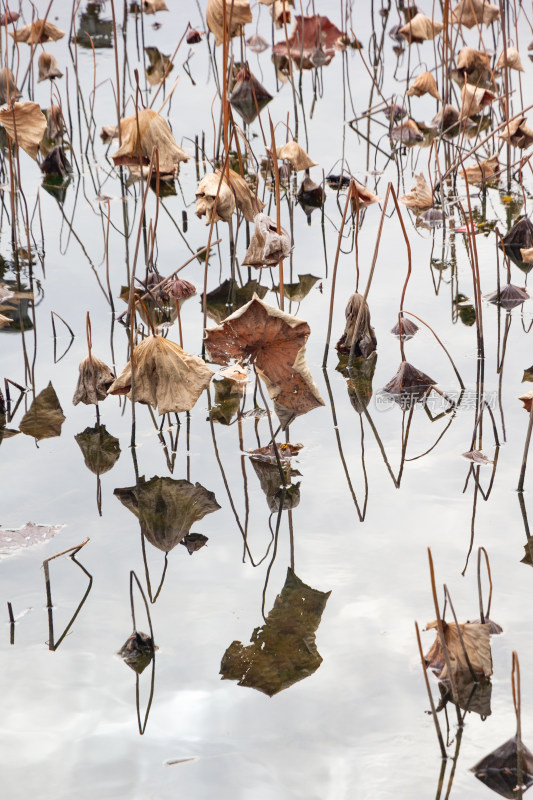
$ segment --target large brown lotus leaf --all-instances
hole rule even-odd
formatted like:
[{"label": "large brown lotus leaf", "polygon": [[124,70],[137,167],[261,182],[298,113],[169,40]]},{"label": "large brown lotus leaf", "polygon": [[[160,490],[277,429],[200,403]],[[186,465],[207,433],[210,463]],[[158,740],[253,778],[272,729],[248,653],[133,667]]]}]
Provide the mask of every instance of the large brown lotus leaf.
[{"label": "large brown lotus leaf", "polygon": [[243,261],[242,266],[267,267],[275,266],[291,253],[291,244],[290,235],[283,227],[278,235],[276,222],[270,217],[260,212],[255,218],[255,229]]},{"label": "large brown lotus leaf", "polygon": [[29,44],[36,44],[57,41],[63,37],[65,33],[51,23],[43,19],[39,19],[31,24],[18,29],[8,34],[17,42],[23,42]]},{"label": "large brown lotus leaf", "polygon": [[188,535],[192,525],[207,515],[221,509],[214,494],[198,483],[193,484],[184,479],[176,480],[169,477],[155,476],[148,481],[141,479],[137,485],[129,488],[118,488],[113,492],[123,504],[139,518],[142,532],[153,546],[168,553]]},{"label": "large brown lotus leaf", "polygon": [[399,29],[399,34],[405,38],[409,44],[414,43],[420,43],[426,40],[432,40],[441,32],[444,27],[442,23],[434,21],[429,17],[421,13],[417,13],[408,23]]},{"label": "large brown lotus leaf", "polygon": [[[515,735],[476,764],[471,770],[480,781],[493,791],[506,798],[520,798],[533,783],[533,754],[521,741],[519,749],[517,736]],[[518,772],[518,768],[519,750],[520,752],[520,776]]]},{"label": "large brown lotus leaf", "polygon": [[315,636],[330,593],[316,590],[305,584],[288,568],[285,583],[264,623],[253,631],[250,646],[234,640],[222,657],[220,673],[224,679],[237,680],[239,685],[250,687],[272,696],[314,673],[323,661],[315,644]]},{"label": "large brown lotus leaf", "polygon": [[466,167],[465,169],[466,179],[468,183],[475,184],[489,181],[498,175],[500,170],[498,155],[496,154],[489,158],[481,161],[474,166]]},{"label": "large brown lotus leaf", "polygon": [[119,376],[109,388],[108,394],[127,394],[131,400],[132,378],[132,361],[134,366],[134,401],[148,404],[158,409],[159,415],[171,412],[191,411],[202,392],[209,385],[213,372],[201,358],[185,353],[180,346],[169,340],[159,336],[149,336],[135,347],[132,358]]},{"label": "large brown lotus leaf", "polygon": [[427,93],[428,93],[439,101],[442,101],[435,79],[431,73],[426,71],[418,76],[412,84],[407,92],[407,96],[415,96],[419,97]]},{"label": "large brown lotus leaf", "polygon": [[11,108],[0,108],[0,124],[4,127],[11,138],[26,152],[33,158],[36,159],[40,144],[47,126],[47,121],[38,104],[30,101],[16,102]]},{"label": "large brown lotus leaf", "polygon": [[[240,36],[243,31],[243,26],[252,21],[253,17],[250,8],[249,0],[226,0],[226,25],[229,37]],[[206,20],[209,30],[214,34],[215,42],[217,46],[223,43],[224,33],[224,7],[223,0],[208,0],[206,12]]]},{"label": "large brown lotus leaf", "polygon": [[225,180],[221,179],[220,173],[209,173],[202,178],[197,187],[196,194],[196,214],[199,218],[206,216],[206,225],[210,225],[212,220],[229,222],[235,209],[235,196],[233,192],[227,184]]},{"label": "large brown lotus leaf", "polygon": [[311,60],[314,52],[319,48],[330,61],[338,50],[344,50],[345,46],[342,41],[342,32],[325,16],[316,15],[312,16],[295,16],[295,22],[293,30],[289,38],[275,44],[273,48],[273,55],[291,57],[295,62],[297,66],[303,69],[308,69],[314,66]]},{"label": "large brown lotus leaf", "polygon": [[251,190],[246,181],[243,177],[233,170],[229,168],[229,175],[224,175],[224,182],[228,185],[234,196],[236,207],[241,211],[248,222],[253,222],[256,215],[261,212],[265,205]]},{"label": "large brown lotus leaf", "polygon": [[[352,346],[355,340],[355,348],[354,353],[357,357],[361,356],[365,358],[375,351],[377,346],[377,341],[373,327],[371,325],[370,312],[368,304],[362,295],[356,292],[349,298],[345,311],[346,323],[344,332],[336,346],[338,353],[349,354]],[[360,312],[361,306],[363,307],[359,324],[357,327],[357,320]]]},{"label": "large brown lotus leaf", "polygon": [[452,10],[451,17],[451,23],[460,24],[470,29],[481,24],[489,25],[500,17],[500,7],[492,4],[486,0],[461,0],[457,6]]},{"label": "large brown lotus leaf", "polygon": [[[506,53],[503,50],[498,59],[496,66],[497,70],[504,69],[507,65],[507,67],[521,72],[525,71],[522,65],[519,53],[517,49],[513,47],[507,47]],[[506,54],[507,58],[504,58]]]},{"label": "large brown lotus leaf", "polygon": [[527,149],[533,142],[533,130],[527,125],[525,117],[518,117],[511,121],[503,128],[503,132],[499,134],[499,138],[521,149]]},{"label": "large brown lotus leaf", "polygon": [[409,208],[422,209],[431,207],[433,204],[433,196],[431,190],[422,173],[416,176],[416,184],[409,193],[400,197],[400,202],[407,206]]},{"label": "large brown lotus leaf", "polygon": [[168,175],[177,176],[180,162],[189,160],[189,155],[182,150],[176,143],[166,120],[156,112],[148,108],[139,110],[138,114],[122,119],[120,123],[122,139],[122,145],[112,157],[115,165],[138,166],[140,160],[144,166],[149,165],[154,147],[158,147],[159,161],[159,171],[161,175]]},{"label": "large brown lotus leaf", "polygon": [[11,100],[16,100],[21,97],[21,93],[17,89],[14,76],[11,70],[7,67],[0,68],[0,105],[7,103],[9,104]]},{"label": "large brown lotus leaf", "polygon": [[283,145],[276,147],[277,158],[280,159],[288,160],[295,171],[305,170],[317,165],[296,141],[292,140]]},{"label": "large brown lotus leaf", "polygon": [[304,346],[310,332],[309,324],[265,303],[255,295],[250,302],[231,315],[220,325],[206,331],[205,346],[212,360],[226,365],[232,358],[240,362],[249,361],[255,364],[256,369],[265,382],[269,395],[274,402],[274,407],[284,428],[288,418],[293,418],[323,404],[322,399],[306,365]]},{"label": "large brown lotus leaf", "polygon": [[38,62],[38,70],[39,74],[38,83],[48,79],[62,78],[63,74],[59,68],[59,65],[55,57],[51,54],[43,51],[39,57]]},{"label": "large brown lotus leaf", "polygon": [[81,433],[76,435],[75,439],[81,450],[83,455],[86,467],[93,473],[97,475],[101,475],[111,470],[114,465],[120,456],[121,451],[118,439],[110,434],[103,425],[98,425],[92,428],[88,427]]},{"label": "large brown lotus leaf", "polygon": [[398,141],[404,144],[413,144],[421,141],[425,138],[416,124],[411,118],[405,122],[391,129],[390,136],[394,141]]},{"label": "large brown lotus leaf", "polygon": [[[474,672],[487,678],[491,676],[493,671],[490,643],[490,624],[459,623],[459,629],[463,640],[464,650],[461,643],[457,627],[455,623],[448,624],[443,621],[444,637],[449,656],[450,668],[453,674],[470,671],[465,653],[465,649]],[[435,641],[425,657],[428,668],[433,669],[441,680],[449,679],[448,666],[446,662],[440,639],[438,633]],[[427,624],[427,629],[437,629],[437,621]]]},{"label": "large brown lotus leaf", "polygon": [[496,99],[496,95],[489,91],[481,87],[477,87],[469,83],[465,83],[462,88],[461,93],[462,98],[461,117],[471,117],[476,115],[485,107],[490,104]]},{"label": "large brown lotus leaf", "polygon": [[110,369],[104,362],[92,355],[86,358],[80,363],[78,381],[72,402],[75,406],[81,402],[85,404],[95,404],[106,399],[108,389],[114,381],[115,377]]},{"label": "large brown lotus leaf", "polygon": [[469,73],[475,71],[483,72],[490,69],[490,57],[485,53],[470,47],[466,46],[461,49],[457,59],[457,69]]},{"label": "large brown lotus leaf", "polygon": [[50,382],[47,387],[36,396],[29,409],[20,422],[19,427],[21,432],[38,440],[60,436],[62,425],[65,419],[59,400],[51,382]]}]

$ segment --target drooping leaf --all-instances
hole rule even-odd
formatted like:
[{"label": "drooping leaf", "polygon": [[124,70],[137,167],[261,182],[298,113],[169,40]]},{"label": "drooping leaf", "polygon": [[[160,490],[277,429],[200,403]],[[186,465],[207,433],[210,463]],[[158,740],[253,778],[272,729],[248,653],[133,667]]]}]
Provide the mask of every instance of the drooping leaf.
[{"label": "drooping leaf", "polygon": [[415,96],[420,97],[427,93],[432,96],[440,102],[442,102],[442,98],[440,96],[435,79],[431,73],[426,71],[422,73],[414,80],[406,94],[409,96]]},{"label": "drooping leaf", "polygon": [[412,19],[399,29],[399,33],[409,44],[416,43],[421,43],[424,41],[434,39],[442,30],[444,26],[440,23],[421,13],[417,13]]},{"label": "drooping leaf", "polygon": [[[226,25],[229,38],[240,36],[243,32],[244,25],[252,21],[252,15],[249,0],[232,0],[231,4],[226,3]],[[224,29],[224,5],[223,0],[208,0],[206,12],[206,20],[208,28],[214,34],[216,46],[221,45],[224,37],[223,33]]]},{"label": "drooping leaf", "polygon": [[161,115],[151,109],[147,108],[139,110],[137,114],[122,119],[120,123],[122,140],[122,144],[112,157],[115,164],[136,167],[149,165],[152,155],[153,148],[157,146],[159,159],[159,171],[161,175],[176,177],[179,171],[179,163],[188,161],[190,157],[182,148],[178,146],[166,121]]},{"label": "drooping leaf", "polygon": [[422,173],[416,176],[416,184],[410,192],[400,197],[400,202],[407,206],[408,208],[419,209],[424,209],[433,205],[433,194]]},{"label": "drooping leaf", "polygon": [[159,85],[163,79],[167,77],[174,68],[174,66],[171,62],[170,56],[162,54],[157,47],[145,47],[145,51],[150,62],[145,71],[148,82],[153,86]]},{"label": "drooping leaf", "polygon": [[207,544],[208,537],[198,533],[189,533],[181,540],[180,544],[186,547],[189,555],[192,555],[200,549]]},{"label": "drooping leaf", "polygon": [[[377,341],[374,330],[371,324],[369,307],[363,296],[356,292],[349,298],[345,312],[346,322],[345,329],[343,334],[337,343],[336,348],[339,353],[349,354],[353,343],[355,342],[354,354],[365,358],[377,348]],[[361,315],[359,325],[356,324],[360,314]]]},{"label": "drooping leaf", "polygon": [[76,435],[75,439],[83,454],[85,465],[91,472],[97,475],[101,475],[111,470],[120,456],[121,451],[119,441],[116,437],[112,436],[106,429],[104,425],[97,425],[94,427],[88,427],[82,432]]},{"label": "drooping leaf", "polygon": [[414,402],[423,398],[427,393],[429,388],[437,383],[433,379],[404,360],[400,365],[395,376],[388,383],[383,390],[402,402],[410,400]]},{"label": "drooping leaf", "polygon": [[0,123],[15,142],[35,160],[47,125],[47,121],[38,104],[30,101],[14,102],[13,107],[5,108],[0,108]]},{"label": "drooping leaf", "polygon": [[149,635],[139,631],[134,631],[117,653],[127,665],[135,672],[140,675],[151,662],[154,656],[154,652],[157,648]]},{"label": "drooping leaf", "polygon": [[291,240],[287,231],[282,227],[278,235],[276,222],[270,217],[260,212],[254,219],[255,229],[244,258],[242,264],[261,268],[275,266],[291,253]]},{"label": "drooping leaf", "polygon": [[288,568],[285,584],[265,622],[253,632],[250,645],[246,646],[235,640],[225,652],[221,662],[221,673],[223,679],[236,680],[240,686],[247,686],[272,696],[316,672],[322,662],[315,643],[315,636],[330,593],[316,590],[305,584]]},{"label": "drooping leaf", "polygon": [[63,76],[56,58],[51,54],[44,51],[40,55],[38,61],[38,71],[39,75],[38,82],[41,82],[47,79],[52,80]]},{"label": "drooping leaf", "polygon": [[328,64],[338,50],[344,50],[346,46],[343,41],[343,33],[325,16],[316,15],[303,17],[296,15],[294,27],[290,37],[275,44],[273,50],[275,56],[289,57],[293,59],[297,67],[303,69],[310,69],[314,67],[312,59],[314,52],[318,47],[326,55]]},{"label": "drooping leaf", "polygon": [[237,74],[235,83],[229,99],[231,104],[238,112],[247,124],[251,124],[256,118],[259,112],[272,100],[272,96],[253,75],[250,71],[248,67],[244,67]]},{"label": "drooping leaf", "polygon": [[524,71],[518,50],[515,47],[509,46],[504,50],[503,50],[499,57],[496,65],[496,69],[500,70],[506,67],[522,72]]},{"label": "drooping leaf", "polygon": [[[492,674],[492,659],[490,643],[490,628],[489,624],[458,623],[464,646],[464,650],[455,623],[448,624],[443,621],[444,637],[448,652],[451,670],[453,674],[470,672],[467,657],[474,672],[488,679]],[[433,669],[441,680],[450,679],[446,660],[438,634],[435,641],[425,657],[428,668]],[[437,621],[428,623],[427,629],[437,629]]]},{"label": "drooping leaf", "polygon": [[115,377],[108,366],[104,362],[92,355],[84,359],[79,366],[79,374],[78,381],[73,398],[73,406],[81,402],[85,404],[95,404],[106,399],[108,389],[114,381]]},{"label": "drooping leaf", "polygon": [[50,382],[47,387],[36,396],[30,407],[20,422],[19,427],[21,432],[38,440],[60,436],[62,425],[65,419],[59,400],[51,382]]},{"label": "drooping leaf", "polygon": [[519,117],[510,121],[503,129],[502,133],[499,134],[499,138],[508,143],[521,149],[526,149],[533,144],[533,129],[527,125],[526,117]]},{"label": "drooping leaf", "polygon": [[489,459],[482,451],[476,450],[472,450],[462,454],[467,460],[475,464],[485,465],[492,464],[493,460]]},{"label": "drooping leaf", "polygon": [[452,23],[463,25],[470,29],[482,24],[489,25],[500,17],[500,7],[485,0],[460,0],[457,6],[452,10],[451,17]]},{"label": "drooping leaf", "polygon": [[32,23],[8,33],[17,42],[22,42],[30,45],[56,41],[63,37],[66,34],[47,20],[42,19],[38,19]]},{"label": "drooping leaf", "polygon": [[533,784],[533,753],[520,741],[520,749],[521,773],[518,777],[518,751],[519,743],[516,735],[479,761],[471,770],[480,781],[493,791],[506,798],[515,798],[521,794]]},{"label": "drooping leaf", "polygon": [[6,104],[10,104],[11,100],[17,100],[23,95],[18,91],[13,73],[8,67],[2,67],[0,70],[0,105]]},{"label": "drooping leaf", "polygon": [[526,290],[511,284],[508,285],[485,296],[485,299],[494,304],[501,305],[504,309],[509,311],[522,304],[529,299],[529,295]]},{"label": "drooping leaf", "polygon": [[313,161],[303,148],[299,144],[297,141],[292,140],[276,148],[277,159],[288,160],[295,171],[306,170],[313,166],[317,166],[317,162]]}]

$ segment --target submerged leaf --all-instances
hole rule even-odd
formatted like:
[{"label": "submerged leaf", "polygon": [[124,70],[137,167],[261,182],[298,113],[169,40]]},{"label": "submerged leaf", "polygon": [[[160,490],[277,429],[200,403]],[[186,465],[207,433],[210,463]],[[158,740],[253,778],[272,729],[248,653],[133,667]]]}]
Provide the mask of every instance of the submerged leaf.
[{"label": "submerged leaf", "polygon": [[[283,292],[285,297],[293,302],[301,302],[309,293],[319,279],[319,278],[310,274],[298,275],[299,280],[295,283],[283,283]],[[279,285],[272,288],[279,293]]]},{"label": "submerged leaf", "polygon": [[223,679],[237,680],[239,685],[253,688],[272,696],[314,673],[323,661],[316,648],[315,635],[330,593],[315,590],[301,581],[289,567],[284,586],[262,626],[254,630],[251,639],[252,645],[245,646],[240,642],[234,641],[225,652],[221,662],[220,673]]},{"label": "submerged leaf", "polygon": [[36,396],[29,409],[20,422],[19,427],[22,433],[40,440],[46,438],[60,436],[62,425],[65,419],[59,400],[51,382],[49,382],[48,386]]},{"label": "submerged leaf", "polygon": [[242,288],[234,279],[226,279],[221,285],[207,294],[206,299],[207,316],[218,324],[222,323],[225,318],[235,310],[241,307],[252,299],[255,293],[262,300],[269,289],[265,286],[261,286],[257,280],[248,281]]}]

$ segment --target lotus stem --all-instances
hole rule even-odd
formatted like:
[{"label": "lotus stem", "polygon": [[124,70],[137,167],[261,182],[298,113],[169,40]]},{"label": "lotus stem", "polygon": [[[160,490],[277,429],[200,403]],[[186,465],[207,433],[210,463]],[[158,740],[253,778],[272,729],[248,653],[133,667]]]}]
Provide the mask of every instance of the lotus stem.
[{"label": "lotus stem", "polygon": [[427,674],[427,668],[423,652],[419,628],[418,624],[415,620],[415,627],[417,638],[418,648],[427,692],[434,724],[441,752],[442,758],[447,759],[447,754],[440,726],[438,719],[432,694]]}]

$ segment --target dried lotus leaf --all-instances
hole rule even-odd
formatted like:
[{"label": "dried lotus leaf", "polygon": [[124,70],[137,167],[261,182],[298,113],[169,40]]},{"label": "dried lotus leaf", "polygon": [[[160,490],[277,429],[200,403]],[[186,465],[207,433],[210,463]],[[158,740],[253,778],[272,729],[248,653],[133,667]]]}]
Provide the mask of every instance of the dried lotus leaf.
[{"label": "dried lotus leaf", "polygon": [[290,141],[283,145],[276,147],[277,158],[287,160],[290,162],[294,170],[298,171],[308,169],[313,166],[317,165],[296,141]]},{"label": "dried lotus leaf", "polygon": [[164,0],[143,0],[142,5],[144,14],[150,15],[154,14],[159,11],[167,11],[169,10]]},{"label": "dried lotus leaf", "polygon": [[409,193],[400,197],[400,202],[407,206],[408,208],[423,209],[433,206],[433,194],[422,173],[416,176],[416,185]]},{"label": "dried lotus leaf", "polygon": [[[370,312],[368,304],[362,295],[356,292],[349,298],[345,311],[346,322],[344,332],[335,347],[339,353],[349,354],[355,341],[354,355],[357,357],[361,356],[367,358],[370,354],[376,350],[377,342],[375,332],[371,324]],[[356,324],[359,318],[359,325]]]},{"label": "dried lotus leaf", "polygon": [[421,13],[417,13],[408,23],[399,29],[399,34],[408,41],[409,44],[416,43],[420,43],[426,40],[432,40],[441,32],[444,27],[442,23],[434,21],[429,17]]},{"label": "dried lotus leaf", "polygon": [[59,68],[59,65],[55,57],[51,54],[43,51],[39,57],[38,62],[38,70],[39,74],[38,83],[48,79],[62,78],[63,74]]},{"label": "dried lotus leaf", "polygon": [[206,225],[210,225],[212,220],[229,222],[235,209],[235,199],[233,193],[227,184],[221,177],[220,173],[209,173],[202,179],[198,185],[196,193],[197,202],[196,207],[196,215],[201,218],[202,216],[206,216]]},{"label": "dried lotus leaf", "polygon": [[8,104],[13,100],[17,100],[23,95],[18,91],[13,73],[10,68],[6,67],[0,68],[0,105],[8,103]]},{"label": "dried lotus leaf", "polygon": [[518,117],[512,120],[506,125],[501,134],[499,134],[499,138],[508,143],[521,149],[527,149],[533,142],[533,130],[527,125],[525,117]]},{"label": "dried lotus leaf", "polygon": [[290,236],[286,230],[282,228],[278,234],[276,222],[266,214],[260,213],[255,216],[255,230],[243,261],[243,266],[266,267],[276,266],[279,262],[291,253],[291,243]]},{"label": "dried lotus leaf", "polygon": [[0,108],[0,124],[4,127],[11,138],[29,155],[35,160],[47,125],[47,121],[38,104],[30,101],[15,102],[11,108]]},{"label": "dried lotus leaf", "polygon": [[461,93],[462,98],[461,117],[471,117],[476,115],[485,107],[491,104],[496,98],[495,94],[481,87],[477,87],[471,84],[465,83],[462,88]]},{"label": "dried lotus leaf", "polygon": [[[381,202],[381,199],[373,192],[365,186],[354,179],[353,182],[353,191],[357,196],[357,201],[360,206],[366,207],[372,204]],[[352,205],[355,209],[356,204],[355,199],[352,197]]]},{"label": "dried lotus leaf", "polygon": [[22,42],[31,45],[36,44],[40,44],[61,39],[66,34],[48,21],[43,19],[39,19],[31,24],[18,29],[8,34],[17,42]]},{"label": "dried lotus leaf", "polygon": [[[253,20],[249,0],[231,0],[231,2],[226,2],[226,25],[229,37],[240,36],[243,32],[243,26]],[[209,30],[214,34],[215,40],[215,44],[218,46],[223,43],[224,35],[224,4],[223,0],[208,0],[206,12],[206,20]]]},{"label": "dried lotus leaf", "polygon": [[459,24],[463,25],[469,29],[482,24],[489,25],[500,17],[500,10],[498,6],[492,4],[486,0],[460,0],[459,4],[451,11],[451,22],[455,24]]},{"label": "dried lotus leaf", "polygon": [[465,45],[460,52],[457,59],[457,69],[468,73],[476,71],[484,72],[490,69],[490,59],[487,54]]},{"label": "dried lotus leaf", "polygon": [[264,204],[251,190],[246,181],[243,177],[233,170],[229,168],[228,175],[224,175],[224,181],[229,187],[234,194],[236,207],[241,211],[248,222],[253,222],[256,215],[264,209]]},{"label": "dried lotus leaf", "polygon": [[503,50],[498,59],[496,66],[497,70],[503,69],[507,67],[521,72],[525,71],[522,65],[519,53],[517,49],[513,47],[507,47],[507,51]]},{"label": "dried lotus leaf", "polygon": [[442,101],[436,82],[432,74],[426,71],[418,76],[412,84],[407,92],[407,96],[415,96],[419,97],[427,93],[428,93],[439,101]]},{"label": "dried lotus leaf", "polygon": [[26,413],[19,424],[19,428],[22,433],[40,440],[46,438],[60,436],[62,425],[65,419],[59,400],[51,382],[49,382],[48,386],[37,395]]},{"label": "dried lotus leaf", "polygon": [[114,381],[115,377],[110,369],[104,362],[92,355],[84,359],[79,366],[79,375],[77,384],[73,399],[73,405],[77,405],[81,402],[85,404],[95,404],[106,399],[108,389]]},{"label": "dried lotus leaf", "polygon": [[393,128],[390,133],[390,137],[395,141],[398,141],[404,144],[414,144],[423,140],[424,136],[416,124],[412,119],[408,119],[407,121]]},{"label": "dried lotus leaf", "polygon": [[498,175],[500,170],[498,157],[497,153],[487,159],[484,159],[474,166],[466,167],[464,171],[465,173],[467,182],[473,184],[486,182],[494,178]]},{"label": "dried lotus leaf", "polygon": [[[444,637],[449,656],[450,668],[454,674],[470,671],[469,663],[476,674],[489,678],[493,673],[490,640],[490,627],[489,623],[481,624],[468,623],[450,624],[443,622]],[[449,679],[450,676],[438,634],[436,639],[430,650],[425,657],[428,668],[433,669],[441,680]],[[426,629],[437,629],[437,621],[428,624]],[[464,644],[464,649],[458,632],[458,627]]]},{"label": "dried lotus leaf", "polygon": [[120,124],[122,140],[122,144],[112,157],[115,165],[139,167],[139,161],[145,166],[150,164],[154,147],[158,148],[159,168],[160,175],[166,175],[177,176],[180,162],[189,160],[189,155],[178,146],[166,121],[161,115],[151,109],[140,109],[138,114],[121,119]]}]

